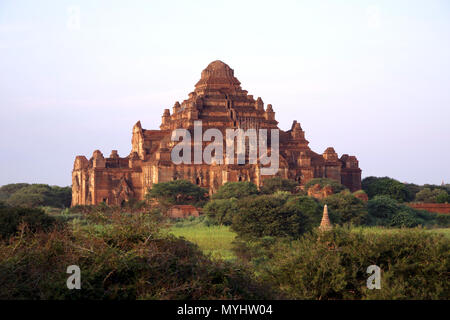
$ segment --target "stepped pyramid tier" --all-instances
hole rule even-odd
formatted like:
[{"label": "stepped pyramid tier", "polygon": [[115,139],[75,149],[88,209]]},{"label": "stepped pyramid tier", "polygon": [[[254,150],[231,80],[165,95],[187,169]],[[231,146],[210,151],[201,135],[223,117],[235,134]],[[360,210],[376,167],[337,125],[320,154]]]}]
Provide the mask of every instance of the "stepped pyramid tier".
[{"label": "stepped pyramid tier", "polygon": [[173,130],[179,128],[193,128],[195,120],[201,120],[204,128],[208,127],[221,129],[222,131],[228,128],[255,128],[276,129],[278,123],[275,119],[275,114],[272,109],[272,105],[268,105],[267,111],[264,110],[264,103],[260,97],[255,100],[253,96],[248,94],[247,90],[242,90],[239,80],[234,75],[234,71],[226,64],[221,61],[217,60],[212,62],[202,71],[200,79],[195,86],[195,90],[189,94],[188,98],[180,103],[175,101],[172,114],[170,114],[169,109],[165,109],[160,130]]},{"label": "stepped pyramid tier", "polygon": [[[263,185],[263,180],[274,176],[261,175],[261,164],[216,164],[197,163],[176,165],[171,159],[171,151],[176,143],[170,140],[174,129],[188,129],[194,138],[194,123],[201,120],[203,133],[209,129],[218,129],[223,133],[225,146],[225,129],[268,129],[278,129],[278,123],[275,118],[275,108],[270,104],[265,105],[261,97],[255,98],[242,88],[239,80],[234,76],[234,70],[222,61],[217,60],[212,62],[202,71],[200,79],[196,84],[193,92],[189,93],[186,99],[162,110],[161,124],[159,130],[145,130],[139,120],[132,129],[131,150],[128,156],[121,157],[114,149],[108,159],[97,149],[89,160],[84,156],[76,156],[72,176],[72,205],[96,204],[103,201],[109,204],[119,205],[132,198],[143,199],[147,190],[154,184],[179,179],[186,179],[207,189],[213,194],[220,186],[229,181],[250,181],[259,186]],[[290,129],[286,131],[279,130],[279,171],[274,175],[295,180],[301,185],[316,177],[331,178],[343,184],[353,191],[361,189],[361,171],[356,157],[345,154],[340,158],[333,148],[327,148],[321,155],[311,150],[300,123],[294,120]],[[203,148],[211,142],[203,141]]]}]

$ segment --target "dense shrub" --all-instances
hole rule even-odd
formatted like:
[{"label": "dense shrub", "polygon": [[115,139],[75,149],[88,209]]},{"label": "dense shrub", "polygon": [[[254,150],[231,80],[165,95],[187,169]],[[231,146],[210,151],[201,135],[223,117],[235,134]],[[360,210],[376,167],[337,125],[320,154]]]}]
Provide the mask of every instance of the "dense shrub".
[{"label": "dense shrub", "polygon": [[[268,290],[255,282],[245,267],[223,262],[209,260],[194,244],[159,232],[159,225],[149,214],[122,214],[114,213],[102,223],[98,224],[77,225],[74,221],[74,232],[70,228],[55,230],[51,232],[28,232],[8,242],[0,242],[0,299],[257,299],[272,298]],[[66,286],[67,275],[66,268],[71,265],[78,265],[81,270],[81,290],[68,290]]]},{"label": "dense shrub", "polygon": [[230,199],[218,199],[209,201],[204,207],[203,211],[208,217],[211,222],[218,224],[231,225],[233,217],[238,211],[238,201],[235,197]]},{"label": "dense shrub", "polygon": [[130,199],[122,204],[122,208],[127,209],[136,210],[140,210],[148,208],[149,206],[145,200],[137,200],[133,198]]},{"label": "dense shrub", "polygon": [[61,208],[65,208],[70,206],[72,192],[70,187],[51,186],[44,184],[27,184],[21,183],[19,184],[13,184],[2,186],[0,189],[0,194],[4,199],[8,205],[13,206],[35,207],[40,206],[47,206]]},{"label": "dense shrub", "polygon": [[436,202],[439,203],[449,203],[450,201],[450,194],[445,191],[441,191],[436,197]]},{"label": "dense shrub", "polygon": [[276,177],[272,178],[263,180],[263,185],[261,188],[260,192],[263,194],[272,194],[278,191],[285,191],[293,193],[298,185],[299,184],[295,181],[290,179],[284,179],[280,177]]},{"label": "dense shrub", "polygon": [[415,199],[415,201],[421,202],[432,203],[442,203],[449,202],[450,197],[447,192],[447,191],[440,189],[436,189],[424,188],[416,194]]},{"label": "dense shrub", "polygon": [[296,207],[292,205],[287,205],[287,199],[283,197],[268,195],[250,197],[243,199],[238,203],[239,211],[233,218],[231,228],[243,237],[283,236],[287,236],[298,237],[307,230],[310,224],[308,216],[299,210],[292,210]]},{"label": "dense shrub", "polygon": [[310,187],[311,187],[317,184],[319,184],[321,188],[326,187],[324,186],[329,186],[333,189],[333,193],[338,193],[345,190],[347,188],[338,182],[332,179],[324,178],[314,178],[306,183],[304,187],[307,192]]},{"label": "dense shrub", "polygon": [[366,223],[367,210],[365,203],[361,200],[357,198],[351,193],[347,191],[343,191],[343,192],[329,196],[322,201],[328,205],[330,217],[331,222],[335,224],[342,224],[349,223],[355,225],[361,225]]},{"label": "dense shrub", "polygon": [[0,187],[0,200],[4,201],[6,200],[13,194],[19,190],[30,185],[27,183],[13,183],[15,184],[10,184],[4,185]]},{"label": "dense shrub", "polygon": [[383,196],[377,196],[373,199],[369,200],[367,204],[368,210],[368,225],[388,225],[390,220],[395,214],[401,210],[400,204],[389,196],[381,195]]},{"label": "dense shrub", "polygon": [[394,179],[387,177],[375,177],[371,176],[366,178],[362,180],[362,188],[367,194],[370,200],[371,199],[378,195],[384,195],[389,196],[393,199],[402,202],[412,201],[415,195],[410,193],[410,189],[406,187],[406,185]]},{"label": "dense shrub", "polygon": [[44,211],[40,209],[36,209],[19,207],[5,207],[0,209],[0,239],[3,238],[4,239],[14,235],[18,231],[21,224],[27,224],[27,227],[32,231],[41,230],[45,231],[50,230],[56,221],[53,217],[47,215]]},{"label": "dense shrub", "polygon": [[423,189],[423,186],[415,185],[417,184],[408,183],[404,183],[405,187],[406,187],[407,191],[411,196],[412,199],[414,199],[414,198],[417,193]]},{"label": "dense shrub", "polygon": [[368,210],[367,221],[367,225],[389,226],[394,227],[414,227],[420,225],[428,225],[437,224],[437,214],[419,210],[416,210],[396,201],[388,196],[376,196],[376,197],[368,201],[367,206]]},{"label": "dense shrub", "polygon": [[319,225],[321,220],[323,211],[323,207],[317,199],[311,197],[298,195],[289,197],[284,205],[287,210],[302,217],[302,232],[310,231],[311,230]]},{"label": "dense shrub", "polygon": [[173,204],[193,204],[200,205],[207,199],[208,195],[208,191],[186,180],[177,180],[173,181],[165,182],[154,184],[147,194],[147,198],[154,199],[158,200],[160,203]]},{"label": "dense shrub", "polygon": [[447,228],[450,227],[450,215],[448,214],[437,214],[436,218],[436,222],[439,226]]},{"label": "dense shrub", "polygon": [[[261,239],[256,242],[241,242],[237,244],[239,256],[248,260],[262,280],[267,281],[282,292],[285,298],[292,299],[448,299],[450,287],[450,241],[443,236],[429,233],[419,230],[403,230],[399,232],[377,232],[351,231],[347,229],[335,228],[329,233],[313,233],[294,241],[267,239]],[[366,272],[368,266],[375,264],[381,268],[381,290],[369,290],[365,285],[369,276]]]},{"label": "dense shrub", "polygon": [[420,224],[420,220],[409,210],[405,210],[403,211],[399,211],[397,212],[390,218],[388,226],[395,227],[402,227],[411,228],[419,225]]},{"label": "dense shrub", "polygon": [[258,190],[256,185],[250,182],[247,181],[243,182],[228,182],[221,186],[218,190],[213,196],[213,199],[220,199],[241,198],[258,194]]}]

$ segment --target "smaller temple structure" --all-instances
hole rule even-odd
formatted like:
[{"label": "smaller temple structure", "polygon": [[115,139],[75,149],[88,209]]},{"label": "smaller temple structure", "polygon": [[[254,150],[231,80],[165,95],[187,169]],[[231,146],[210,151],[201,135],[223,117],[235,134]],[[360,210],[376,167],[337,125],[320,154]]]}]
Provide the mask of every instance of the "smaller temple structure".
[{"label": "smaller temple structure", "polygon": [[323,212],[323,216],[319,228],[321,231],[328,231],[332,229],[332,225],[329,219],[328,213],[328,209],[326,204],[325,204]]}]

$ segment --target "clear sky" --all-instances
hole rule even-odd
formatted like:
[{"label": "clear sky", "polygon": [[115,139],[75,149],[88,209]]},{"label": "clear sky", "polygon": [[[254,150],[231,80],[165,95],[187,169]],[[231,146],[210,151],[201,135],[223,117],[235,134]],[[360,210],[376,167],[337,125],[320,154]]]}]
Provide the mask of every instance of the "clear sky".
[{"label": "clear sky", "polygon": [[261,96],[265,104],[272,104],[281,129],[289,129],[294,119],[300,122],[314,151],[321,153],[330,145],[340,154],[347,153],[357,155],[364,175],[390,176],[404,182],[440,184],[442,180],[450,183],[450,1],[363,1],[193,1],[68,1],[0,0],[0,184],[22,182],[70,185],[73,162],[76,155],[84,154],[89,158],[95,149],[100,149],[107,157],[114,148],[124,157],[130,153],[132,125],[139,119],[146,129],[158,129],[164,108],[171,108],[175,101],[185,100],[209,62],[219,59],[231,66],[243,87],[256,97]]}]

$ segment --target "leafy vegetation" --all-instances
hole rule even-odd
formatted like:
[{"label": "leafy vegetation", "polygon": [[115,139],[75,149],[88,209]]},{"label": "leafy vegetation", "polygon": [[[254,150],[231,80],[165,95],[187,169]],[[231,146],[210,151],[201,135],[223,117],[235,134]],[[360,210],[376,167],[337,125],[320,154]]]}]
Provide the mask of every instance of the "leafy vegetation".
[{"label": "leafy vegetation", "polygon": [[[21,232],[7,242],[0,242],[0,299],[261,299],[270,297],[270,290],[255,282],[252,275],[245,267],[222,261],[212,261],[200,251],[197,246],[183,239],[177,238],[164,232],[159,220],[155,220],[151,214],[141,213],[128,214],[118,211],[104,210],[99,206],[96,211],[84,217],[83,221],[73,220],[66,228],[53,230],[49,232]],[[78,265],[82,271],[82,290],[68,290],[66,286],[67,275],[66,268],[71,265]]]},{"label": "leafy vegetation", "polygon": [[346,190],[336,194],[330,196],[322,201],[327,204],[331,221],[335,224],[343,224],[347,223],[355,225],[361,225],[366,223],[367,215],[367,209],[365,203],[361,200],[355,197],[353,194]]},{"label": "leafy vegetation", "polygon": [[15,184],[10,184],[4,185],[0,187],[0,200],[4,201],[6,200],[13,194],[17,191],[25,187],[29,186],[29,184],[27,183],[13,183]]},{"label": "leafy vegetation", "polygon": [[[203,207],[204,217],[172,220],[167,218],[161,205],[186,204],[203,205],[207,199],[206,190],[182,180],[154,185],[147,198],[159,202],[130,200],[121,206],[95,205],[60,209],[44,205],[39,208],[11,207],[8,199],[32,185],[8,185],[0,194],[7,203],[0,202],[0,299],[281,299],[447,299],[449,291],[449,256],[450,236],[449,229],[431,229],[450,226],[450,215],[436,214],[413,209],[391,195],[375,195],[366,203],[345,189],[322,200],[295,193],[283,179],[274,178],[259,192],[255,185],[248,182],[228,183]],[[80,265],[82,272],[82,290],[66,290],[67,265]],[[382,269],[382,290],[368,290],[365,285],[367,278],[366,268],[374,263]],[[330,218],[335,228],[329,232],[319,232],[317,228],[321,221],[324,203],[328,205]],[[444,188],[430,188],[432,195],[443,194]],[[49,189],[34,185],[35,194]]]},{"label": "leafy vegetation", "polygon": [[70,206],[72,192],[70,187],[51,186],[44,184],[33,184],[19,183],[17,184],[11,184],[0,187],[0,199],[10,206],[21,206],[30,208],[40,206],[48,206],[60,208],[65,208]]},{"label": "leafy vegetation", "polygon": [[381,195],[383,196],[378,196],[368,201],[367,205],[368,211],[367,225],[374,225],[396,227],[414,227],[420,225],[425,225],[440,224],[437,219],[438,215],[437,214],[413,209],[403,204],[396,201],[389,196]]},{"label": "leafy vegetation", "polygon": [[232,225],[233,216],[238,212],[238,200],[235,198],[231,198],[229,199],[217,199],[209,201],[204,207],[203,211],[208,217],[210,221],[216,224],[225,225]]},{"label": "leafy vegetation", "polygon": [[280,177],[273,177],[275,178],[266,179],[263,181],[263,185],[260,190],[261,194],[272,194],[278,191],[285,191],[293,193],[298,185],[299,184],[295,181],[290,179],[284,179]]},{"label": "leafy vegetation", "polygon": [[216,193],[211,197],[214,199],[220,199],[241,198],[246,197],[251,195],[255,195],[259,193],[256,185],[250,182],[228,182],[221,186]]},{"label": "leafy vegetation", "polygon": [[173,181],[165,182],[154,184],[151,188],[146,195],[148,199],[155,199],[164,204],[193,204],[200,205],[205,202],[208,196],[208,191],[186,180],[177,180]]},{"label": "leafy vegetation", "polygon": [[[450,280],[448,272],[450,265],[450,240],[441,235],[433,234],[418,230],[405,230],[393,233],[365,233],[359,230],[354,231],[344,228],[336,228],[329,232],[323,233],[318,232],[310,233],[297,240],[274,238],[266,238],[250,241],[241,241],[236,244],[236,251],[239,257],[249,263],[261,280],[269,283],[286,298],[291,299],[448,299]],[[366,268],[374,263],[382,269],[381,290],[369,290],[366,286],[367,277]]]},{"label": "leafy vegetation", "polygon": [[375,177],[371,176],[366,178],[362,180],[362,188],[367,194],[370,200],[376,196],[381,195],[385,195],[391,197],[391,198],[401,202],[405,202],[413,200],[414,196],[406,186],[406,185],[394,179],[387,177]]},{"label": "leafy vegetation", "polygon": [[56,219],[46,214],[43,210],[39,209],[28,208],[18,207],[17,208],[11,207],[0,208],[0,238],[6,239],[12,236],[17,233],[21,226],[21,225],[25,225],[31,231],[47,231],[51,229],[56,223]]},{"label": "leafy vegetation", "polygon": [[434,203],[441,203],[450,202],[450,196],[447,192],[447,191],[440,189],[435,189],[425,188],[417,192],[415,196],[415,200],[419,202]]},{"label": "leafy vegetation", "polygon": [[244,237],[282,236],[288,236],[297,237],[308,230],[310,219],[306,214],[299,210],[299,206],[295,206],[290,203],[287,206],[287,199],[272,195],[264,195],[260,196],[247,197],[239,202],[239,211],[233,218],[231,228],[238,233],[239,236]]}]

